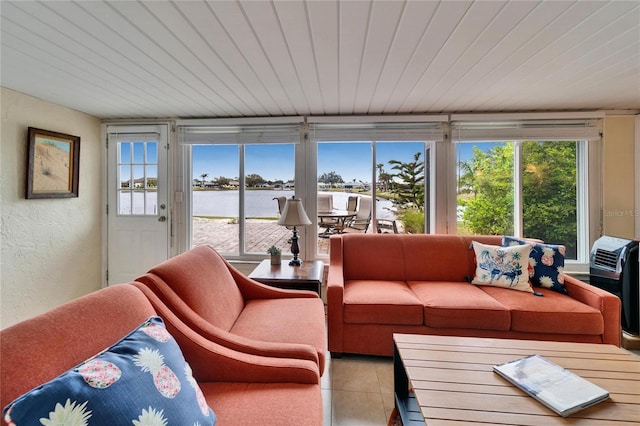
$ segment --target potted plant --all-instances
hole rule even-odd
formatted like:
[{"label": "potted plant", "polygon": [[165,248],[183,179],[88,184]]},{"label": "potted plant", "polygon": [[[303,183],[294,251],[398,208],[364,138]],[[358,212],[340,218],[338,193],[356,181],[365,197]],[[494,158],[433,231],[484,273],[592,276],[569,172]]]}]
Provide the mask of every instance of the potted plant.
[{"label": "potted plant", "polygon": [[277,247],[273,244],[271,247],[267,249],[267,253],[271,255],[271,265],[277,265],[281,264],[281,249]]}]

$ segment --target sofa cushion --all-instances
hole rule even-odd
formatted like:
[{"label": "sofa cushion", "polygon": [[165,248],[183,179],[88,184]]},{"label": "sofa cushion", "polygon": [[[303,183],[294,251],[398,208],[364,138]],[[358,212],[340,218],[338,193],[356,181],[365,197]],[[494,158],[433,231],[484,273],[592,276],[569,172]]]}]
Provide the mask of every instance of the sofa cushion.
[{"label": "sofa cushion", "polygon": [[192,309],[210,323],[228,332],[244,307],[243,297],[232,275],[221,257],[209,246],[199,246],[161,263],[153,268],[148,272],[160,278]]},{"label": "sofa cushion", "polygon": [[509,309],[504,306],[479,288],[466,282],[412,281],[408,283],[410,288],[418,297],[424,306],[424,322],[427,326],[437,328],[455,328],[501,330],[509,331],[511,321]]},{"label": "sofa cushion", "polygon": [[[181,352],[173,337],[168,333],[160,317],[152,317],[121,340],[101,353],[20,397],[4,409],[5,420],[10,424],[78,424],[103,425],[126,424],[192,424],[215,425],[216,419]],[[24,368],[38,368],[38,365],[29,365]]]},{"label": "sofa cushion", "polygon": [[354,280],[345,282],[344,291],[344,323],[373,324],[402,324],[419,325],[423,324],[423,305],[405,282],[399,281]]},{"label": "sofa cushion", "polygon": [[[474,274],[473,251],[468,250],[472,243],[467,237],[455,235],[433,234],[418,234],[414,235],[402,235],[403,249],[405,256],[404,262],[406,281],[450,281],[467,282],[469,277]],[[475,236],[480,243],[501,245],[501,236]]]},{"label": "sofa cushion", "polygon": [[528,270],[530,246],[526,244],[522,245],[505,247],[483,244],[476,241],[472,241],[472,246],[475,253],[476,263],[476,271],[471,283],[476,285],[495,286],[532,293],[533,291],[529,283]]},{"label": "sofa cushion", "polygon": [[405,257],[401,235],[389,234],[342,234],[343,246],[342,251],[344,280],[386,280],[405,281],[404,270]]},{"label": "sofa cushion", "polygon": [[531,249],[529,261],[529,274],[531,283],[535,286],[549,288],[563,294],[568,294],[564,284],[565,246],[561,245],[555,245],[529,241],[513,237],[505,236],[503,239],[503,246],[527,244],[531,245]]},{"label": "sofa cushion", "polygon": [[202,384],[202,388],[207,400],[218,416],[219,425],[235,425],[284,426],[288,425],[303,426],[318,426],[323,424],[322,418],[323,408],[322,393],[319,384],[279,383],[246,383],[216,382]]},{"label": "sofa cushion", "polygon": [[580,334],[599,335],[604,333],[604,321],[601,312],[572,298],[541,287],[537,292],[542,293],[542,297],[529,293],[509,291],[503,288],[491,287],[481,287],[483,291],[490,295],[503,305],[509,308],[511,312],[511,330],[522,332],[564,334]]},{"label": "sofa cushion", "polygon": [[282,343],[299,343],[308,345],[317,349],[321,371],[323,370],[325,363],[326,339],[325,322],[319,322],[317,318],[324,318],[324,306],[320,298],[278,298],[276,299],[256,299],[247,301],[245,308],[232,328],[231,333],[248,338],[267,342]]}]

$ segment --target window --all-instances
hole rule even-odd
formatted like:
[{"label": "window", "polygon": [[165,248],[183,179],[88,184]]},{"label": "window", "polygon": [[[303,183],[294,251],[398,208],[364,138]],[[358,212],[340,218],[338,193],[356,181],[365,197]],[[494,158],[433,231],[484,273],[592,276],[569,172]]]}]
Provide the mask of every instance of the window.
[{"label": "window", "polygon": [[549,243],[566,245],[566,259],[576,264],[587,264],[590,230],[588,201],[589,187],[589,177],[587,171],[589,144],[600,139],[598,120],[576,120],[493,122],[485,122],[454,122],[452,126],[456,156],[456,228],[458,234],[478,234],[511,235],[541,239]]},{"label": "window", "polygon": [[264,258],[269,247],[275,245],[286,253],[291,249],[288,241],[291,236],[291,230],[277,224],[279,213],[278,197],[290,198],[295,192],[295,157],[296,145],[300,137],[300,125],[268,126],[241,124],[237,125],[184,127],[181,131],[181,141],[188,153],[191,184],[189,189],[191,212],[191,237],[188,247],[209,244],[227,258]]},{"label": "window", "polygon": [[[319,227],[317,255],[328,255],[328,237],[335,232],[341,232],[346,225],[346,232],[403,232],[418,233],[429,232],[432,204],[430,199],[431,189],[426,187],[431,183],[430,157],[426,157],[432,140],[443,140],[442,123],[427,121],[410,122],[331,122],[332,118],[317,117],[312,119],[309,130],[311,140],[315,143],[317,151],[317,183]],[[321,211],[329,206],[337,212],[349,209],[350,200],[354,200],[358,213],[355,218],[357,226],[349,226],[349,218],[343,224],[340,217],[326,217]],[[370,205],[371,215],[364,213],[368,211]],[[330,202],[324,201],[329,196]]]},{"label": "window", "polygon": [[522,194],[522,235],[536,236],[548,243],[566,245],[566,259],[578,260],[578,187],[586,189],[578,180],[579,159],[579,147],[584,147],[585,141],[528,141],[521,144],[522,163],[521,168]]},{"label": "window", "polygon": [[[185,153],[182,163],[189,182],[185,190],[185,211],[190,235],[184,243],[185,249],[198,244],[211,244],[228,258],[255,259],[266,257],[266,248],[273,244],[288,252],[290,231],[276,224],[278,209],[277,196],[301,198],[313,225],[301,229],[301,256],[310,259],[329,255],[329,235],[348,225],[348,219],[325,218],[325,197],[330,196],[330,209],[350,211],[354,199],[371,201],[367,232],[447,233],[512,235],[536,238],[566,246],[568,260],[574,263],[569,270],[584,271],[587,266],[590,242],[598,234],[599,220],[598,173],[592,169],[598,161],[601,119],[595,113],[585,118],[574,113],[548,115],[544,114],[378,117],[311,117],[303,118],[261,119],[257,124],[248,120],[186,120],[178,122],[179,138]],[[224,232],[210,228],[213,221],[224,227]]]},{"label": "window", "polygon": [[[568,259],[577,259],[577,212],[578,208],[577,199],[577,153],[578,141],[525,141],[521,142],[497,142],[459,143],[456,150],[458,167],[457,182],[457,234],[513,235],[517,233],[525,237],[538,238],[550,243],[566,245]],[[518,169],[514,164],[522,164]],[[515,232],[520,227],[522,232]]]},{"label": "window", "polygon": [[277,225],[279,215],[277,197],[283,196],[289,199],[294,193],[294,144],[244,144],[242,145],[192,145],[192,160],[193,182],[192,195],[193,221],[192,246],[209,244],[222,254],[232,256],[265,254],[268,247],[275,245],[287,252],[291,246],[287,242],[291,233],[284,227]]}]

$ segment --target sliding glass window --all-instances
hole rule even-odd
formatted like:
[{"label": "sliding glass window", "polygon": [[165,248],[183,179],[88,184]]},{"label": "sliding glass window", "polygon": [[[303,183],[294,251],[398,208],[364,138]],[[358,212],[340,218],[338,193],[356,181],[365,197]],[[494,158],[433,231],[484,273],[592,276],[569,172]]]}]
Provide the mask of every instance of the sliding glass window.
[{"label": "sliding glass window", "polygon": [[[502,142],[461,143],[457,145],[457,198],[458,234],[513,235],[517,233],[525,237],[537,238],[549,243],[566,245],[568,259],[577,259],[578,225],[578,147],[583,141],[531,141],[515,142]],[[518,162],[521,167],[514,167]],[[522,232],[515,232],[518,227]]]},{"label": "sliding glass window", "polygon": [[[571,122],[503,123],[492,130],[488,124],[453,123],[453,136],[456,142],[456,218],[458,234],[516,235],[520,237],[540,239],[548,243],[565,245],[567,260],[584,263],[588,255],[589,235],[587,155],[589,140],[599,140],[598,124],[583,120]],[[515,136],[511,141],[505,137],[509,132]],[[486,138],[488,140],[468,140]]]},{"label": "sliding glass window", "polygon": [[191,210],[191,247],[206,244],[210,245],[227,258],[263,258],[272,245],[279,247],[285,253],[289,252],[291,232],[276,223],[280,215],[278,197],[290,198],[295,193],[295,149],[300,137],[299,126],[244,126],[185,127],[181,131],[181,138],[188,151],[188,167],[191,172],[191,184],[189,189]]},{"label": "sliding glass window", "polygon": [[318,227],[317,254],[321,256],[329,254],[328,238],[335,233],[420,233],[429,232],[431,181],[429,155],[432,140],[443,140],[442,124],[433,122],[375,123],[332,123],[320,120],[309,125],[310,138],[317,148],[317,199]]}]

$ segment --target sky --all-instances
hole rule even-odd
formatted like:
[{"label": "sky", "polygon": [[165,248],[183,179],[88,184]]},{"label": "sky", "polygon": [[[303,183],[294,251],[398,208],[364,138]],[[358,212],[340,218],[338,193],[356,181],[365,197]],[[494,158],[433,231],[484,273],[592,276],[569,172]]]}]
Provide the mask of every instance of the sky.
[{"label": "sky", "polygon": [[[372,179],[371,146],[370,142],[332,142],[318,144],[318,176],[326,173],[335,172],[341,176],[345,182],[360,181],[369,183]],[[265,144],[263,145],[245,145],[245,174],[258,174],[268,181],[284,180],[285,182],[294,178],[294,144]],[[201,179],[202,174],[206,173],[208,181],[221,176],[233,179],[238,178],[239,150],[237,145],[193,145],[193,179]],[[382,164],[385,172],[394,173],[388,161],[393,159],[409,163],[417,152],[423,153],[423,142],[378,142],[376,152],[376,164]],[[123,143],[121,163],[129,164],[133,156],[134,163],[143,163],[144,153],[144,143],[131,144]],[[466,161],[471,157],[474,144],[486,150],[499,144],[494,142],[457,145],[459,160]],[[147,144],[147,163],[157,162],[157,149],[155,144]],[[128,179],[129,166],[124,166],[121,171],[123,179]],[[142,175],[141,166],[133,166],[141,170],[133,172],[137,176]],[[155,171],[147,170],[147,176],[155,176]]]},{"label": "sky", "polygon": [[[325,173],[335,172],[341,176],[345,182],[357,181],[371,182],[372,175],[371,154],[371,143],[346,142],[318,143],[318,175]],[[256,173],[268,181],[281,180],[286,181],[294,178],[294,144],[270,144],[268,145],[247,145],[245,151],[245,175]],[[237,146],[227,145],[194,145],[193,150],[193,178],[199,179],[203,173],[208,174],[207,180],[221,176],[232,178],[238,178],[239,151]],[[391,168],[387,163],[391,158],[404,162],[413,161],[414,154],[423,150],[423,142],[378,142],[376,163],[383,163],[385,172],[392,172]]]}]

